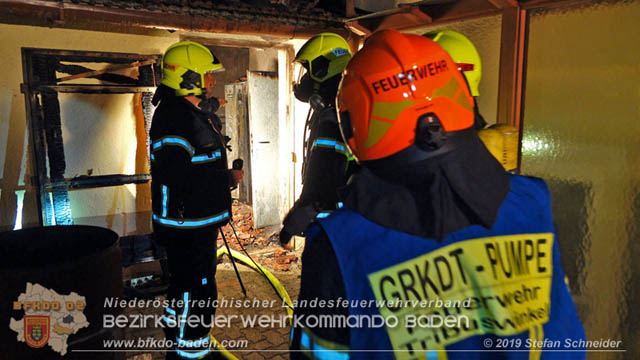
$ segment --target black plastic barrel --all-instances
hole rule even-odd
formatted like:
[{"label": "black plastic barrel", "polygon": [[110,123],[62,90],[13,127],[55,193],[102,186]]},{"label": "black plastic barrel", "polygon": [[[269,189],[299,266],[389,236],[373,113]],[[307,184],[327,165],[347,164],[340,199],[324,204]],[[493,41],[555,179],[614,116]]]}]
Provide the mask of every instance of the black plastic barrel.
[{"label": "black plastic barrel", "polygon": [[[124,353],[104,352],[103,340],[121,338],[123,331],[116,329],[103,327],[103,315],[117,316],[122,310],[103,306],[107,298],[122,298],[122,263],[117,234],[110,230],[98,227],[73,225],[33,228],[16,231],[0,233],[0,359],[123,359]],[[25,315],[24,309],[14,310],[20,295],[26,291],[27,283],[36,284],[65,297],[73,292],[85,298],[86,307],[82,310],[90,326],[80,329],[76,334],[69,334],[67,340],[68,348],[64,356],[54,350],[47,344],[39,348],[30,347],[24,340],[18,341],[18,333],[10,328],[10,318],[22,322]],[[59,333],[64,333],[64,326],[73,321],[73,317],[66,316],[63,322],[56,327]],[[50,322],[49,332],[54,331],[55,324]],[[103,350],[100,352],[87,352],[87,350]],[[44,302],[40,302],[41,308],[45,306]]]}]

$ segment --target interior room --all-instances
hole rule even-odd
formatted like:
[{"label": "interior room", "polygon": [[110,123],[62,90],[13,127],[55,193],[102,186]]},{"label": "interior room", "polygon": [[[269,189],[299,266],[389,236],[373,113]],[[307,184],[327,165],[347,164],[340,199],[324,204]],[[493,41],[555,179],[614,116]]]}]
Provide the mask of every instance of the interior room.
[{"label": "interior room", "polygon": [[[11,231],[45,226],[86,225],[108,228],[120,237],[120,246],[132,253],[122,269],[146,263],[144,270],[129,272],[129,280],[159,273],[161,256],[152,246],[149,130],[154,109],[151,100],[160,80],[162,54],[170,45],[186,39],[206,45],[226,69],[217,75],[214,96],[227,102],[216,111],[230,140],[229,161],[244,159],[244,180],[232,194],[237,206],[245,206],[253,230],[265,233],[265,243],[275,246],[282,221],[302,191],[302,166],[305,125],[310,106],[294,98],[292,84],[298,75],[293,63],[297,52],[312,35],[331,31],[344,37],[355,54],[371,34],[387,28],[418,35],[437,29],[453,29],[465,35],[475,44],[482,60],[482,78],[476,103],[488,125],[507,124],[517,129],[516,174],[543,177],[551,192],[553,213],[566,280],[588,339],[621,339],[624,351],[588,351],[587,359],[636,359],[640,357],[640,267],[634,259],[640,256],[640,51],[640,0],[388,0],[296,1],[280,0],[226,1],[14,0],[0,2],[0,67],[5,71],[0,80],[0,231]],[[125,355],[127,359],[159,359],[139,352]],[[304,238],[296,238],[296,254],[299,258],[304,246]],[[259,358],[289,358],[285,353],[267,354]],[[299,271],[299,261],[288,273]],[[256,358],[240,352],[238,358]]]}]

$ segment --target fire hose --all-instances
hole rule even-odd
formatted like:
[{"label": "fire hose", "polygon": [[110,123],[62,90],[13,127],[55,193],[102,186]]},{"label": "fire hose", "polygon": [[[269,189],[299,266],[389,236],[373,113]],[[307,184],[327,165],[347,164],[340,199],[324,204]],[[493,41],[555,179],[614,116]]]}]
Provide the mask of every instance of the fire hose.
[{"label": "fire hose", "polygon": [[[216,258],[219,259],[224,255],[228,255],[233,265],[244,294],[246,297],[246,292],[238,271],[235,265],[235,260],[251,268],[262,275],[270,284],[276,293],[287,306],[286,310],[290,321],[291,322],[293,315],[293,305],[288,293],[277,278],[269,271],[255,261],[253,259],[242,245],[231,222],[229,224],[233,231],[235,237],[244,254],[230,248],[221,229],[221,233],[226,246],[218,248]],[[221,345],[214,337],[211,330],[209,334],[213,344],[216,344],[216,350],[219,351],[221,355],[230,360],[238,360],[235,356]]]}]

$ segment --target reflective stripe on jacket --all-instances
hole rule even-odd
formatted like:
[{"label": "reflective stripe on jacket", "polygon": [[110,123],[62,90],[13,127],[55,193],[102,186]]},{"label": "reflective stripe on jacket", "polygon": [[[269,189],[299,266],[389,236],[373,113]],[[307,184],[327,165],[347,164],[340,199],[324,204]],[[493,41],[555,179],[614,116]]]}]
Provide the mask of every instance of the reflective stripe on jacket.
[{"label": "reflective stripe on jacket", "polygon": [[231,212],[231,201],[229,189],[229,173],[227,165],[226,149],[221,135],[213,127],[220,122],[214,115],[203,112],[183,98],[168,96],[162,99],[154,114],[150,135],[151,141],[150,147],[152,180],[151,187],[153,220],[155,224],[169,227],[190,229],[208,226],[219,226],[228,222]]}]

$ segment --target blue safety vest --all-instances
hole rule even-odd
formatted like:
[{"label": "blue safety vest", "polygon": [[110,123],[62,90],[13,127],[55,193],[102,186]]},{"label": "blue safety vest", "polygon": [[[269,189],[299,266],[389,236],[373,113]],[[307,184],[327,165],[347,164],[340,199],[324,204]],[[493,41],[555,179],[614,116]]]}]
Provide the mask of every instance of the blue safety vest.
[{"label": "blue safety vest", "polygon": [[[366,219],[346,206],[318,222],[330,240],[337,257],[349,301],[350,349],[349,358],[358,359],[477,359],[551,359],[584,358],[584,330],[577,316],[574,304],[565,282],[551,213],[550,196],[545,183],[540,179],[511,175],[510,190],[499,210],[494,226],[490,229],[476,225],[451,233],[442,241],[424,238],[383,227]],[[308,242],[318,233],[317,228],[309,231]],[[369,325],[365,320],[378,319]]]}]

